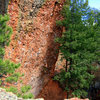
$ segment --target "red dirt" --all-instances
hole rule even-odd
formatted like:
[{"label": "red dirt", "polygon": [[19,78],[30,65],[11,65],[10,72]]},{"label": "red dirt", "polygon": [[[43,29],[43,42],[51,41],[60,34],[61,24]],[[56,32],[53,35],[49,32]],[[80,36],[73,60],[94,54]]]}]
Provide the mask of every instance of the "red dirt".
[{"label": "red dirt", "polygon": [[66,99],[66,92],[65,92],[60,88],[59,84],[51,79],[48,83],[43,89],[39,96],[37,98],[41,97],[45,99],[43,100],[64,100],[65,97]]}]

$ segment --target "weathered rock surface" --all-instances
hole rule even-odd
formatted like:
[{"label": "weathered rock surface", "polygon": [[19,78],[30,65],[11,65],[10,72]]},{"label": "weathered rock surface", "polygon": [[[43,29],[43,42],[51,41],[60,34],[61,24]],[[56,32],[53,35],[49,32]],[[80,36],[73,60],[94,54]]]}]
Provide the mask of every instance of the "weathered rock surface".
[{"label": "weathered rock surface", "polygon": [[25,99],[19,98],[14,94],[10,92],[6,92],[6,90],[1,88],[0,89],[0,100],[45,100],[43,98],[33,99]]},{"label": "weathered rock surface", "polygon": [[[17,70],[25,75],[22,79],[23,80],[23,84],[30,84],[32,87],[32,91],[31,91],[35,96],[36,97],[48,82],[50,78],[53,74],[54,73],[55,65],[58,55],[57,51],[59,46],[58,44],[54,42],[54,39],[59,36],[61,35],[62,29],[61,27],[61,29],[56,26],[56,20],[62,19],[60,12],[62,8],[63,2],[66,0],[61,0],[56,6],[55,4],[56,0],[46,0],[48,1],[44,3],[43,0],[14,0],[9,6],[9,7],[8,11],[11,17],[11,19],[9,23],[9,25],[13,27],[13,32],[14,34],[12,36],[10,46],[6,48],[5,58],[8,59],[9,59],[17,63],[21,63],[21,67]],[[19,89],[22,85],[22,83],[19,83],[19,82],[16,85]]]},{"label": "weathered rock surface", "polygon": [[17,96],[11,93],[7,93],[4,89],[0,88],[0,100],[17,100]]}]

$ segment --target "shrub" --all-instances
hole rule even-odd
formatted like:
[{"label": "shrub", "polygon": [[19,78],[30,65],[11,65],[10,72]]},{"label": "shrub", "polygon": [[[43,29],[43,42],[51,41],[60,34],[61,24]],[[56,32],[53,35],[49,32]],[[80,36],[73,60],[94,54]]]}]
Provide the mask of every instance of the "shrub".
[{"label": "shrub", "polygon": [[11,92],[15,94],[19,93],[18,92],[17,88],[11,86],[10,88],[6,88],[7,93],[8,92]]},{"label": "shrub", "polygon": [[15,73],[10,76],[6,78],[6,82],[13,83],[13,82],[17,82],[19,78],[20,76],[21,78],[21,74],[19,73]]},{"label": "shrub", "polygon": [[25,99],[29,99],[33,98],[33,94],[31,93],[27,93],[29,94],[24,94],[22,97]]},{"label": "shrub", "polygon": [[[15,64],[12,62],[8,60],[4,60],[3,57],[5,52],[4,48],[5,50],[5,46],[8,46],[10,42],[10,38],[12,33],[12,28],[7,25],[7,21],[9,20],[9,16],[7,15],[3,15],[5,16],[0,15],[0,75],[1,77],[0,77],[2,81],[2,77],[6,75],[9,74],[13,74],[15,70],[16,69],[21,65],[19,64]],[[9,77],[11,78],[6,79],[9,80],[14,80],[16,79]]]},{"label": "shrub", "polygon": [[30,85],[26,85],[21,87],[21,92],[24,93],[28,92],[31,88],[31,86]]},{"label": "shrub", "polygon": [[21,93],[17,93],[18,98],[19,97],[22,97],[22,94]]}]

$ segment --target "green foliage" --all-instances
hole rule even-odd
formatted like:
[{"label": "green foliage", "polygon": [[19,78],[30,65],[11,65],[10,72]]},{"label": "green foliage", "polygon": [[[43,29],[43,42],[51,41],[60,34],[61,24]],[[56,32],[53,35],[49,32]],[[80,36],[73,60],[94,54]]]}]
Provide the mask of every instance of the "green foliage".
[{"label": "green foliage", "polygon": [[13,82],[17,82],[19,80],[15,77],[9,76],[11,77],[8,77],[6,78],[6,82],[13,83]]},{"label": "green foliage", "polygon": [[21,93],[17,93],[17,97],[22,97],[22,94]]},{"label": "green foliage", "polygon": [[28,92],[31,88],[31,86],[30,85],[26,85],[21,87],[21,92],[24,93]]},{"label": "green foliage", "polygon": [[21,75],[24,76],[24,73]]},{"label": "green foliage", "polygon": [[11,92],[15,94],[19,93],[18,92],[17,88],[11,86],[10,88],[6,88],[7,93],[8,92]]},{"label": "green foliage", "polygon": [[6,82],[13,83],[13,82],[17,82],[19,78],[20,76],[21,78],[21,74],[19,73],[15,73],[10,76],[6,78]]},{"label": "green foliage", "polygon": [[14,73],[15,69],[16,69],[21,65],[19,64],[15,64],[12,62],[8,60],[6,60],[0,59],[0,75],[7,75],[5,74],[9,73],[7,74]]},{"label": "green foliage", "polygon": [[20,80],[20,84],[21,83],[24,81]]},{"label": "green foliage", "polygon": [[[65,5],[62,11],[62,15],[64,16],[64,20],[60,21],[57,21],[58,26],[62,26],[65,27],[66,32],[63,32],[62,37],[58,38],[56,38],[56,42],[60,43],[60,49],[59,47],[62,57],[62,58],[66,60],[66,64],[61,72],[54,77],[54,81],[55,80],[59,81],[62,86],[68,93],[68,95],[71,90],[72,92],[72,96],[83,97],[83,98],[87,96],[87,91],[89,88],[90,84],[91,84],[94,77],[95,76],[91,73],[97,69],[97,68],[93,66],[93,62],[96,62],[100,60],[100,23],[96,23],[94,24],[94,12],[88,13],[89,8],[88,5],[88,0],[73,0],[70,4],[70,6],[66,5],[68,6]],[[87,19],[85,19],[86,16],[90,15],[88,16],[91,16]],[[99,18],[100,20],[100,16],[98,16]]]},{"label": "green foliage", "polygon": [[[10,38],[12,33],[12,28],[7,25],[7,21],[9,20],[9,16],[7,15],[3,15],[5,16],[0,15],[0,73],[1,79],[2,81],[2,77],[8,74],[13,74],[15,72],[15,68],[16,69],[21,65],[19,64],[15,64],[12,62],[8,60],[4,60],[3,57],[5,52],[4,48],[5,50],[5,46],[8,46],[10,42]],[[12,80],[13,81],[17,81],[17,78],[13,78],[16,76],[13,76],[9,77],[5,80],[10,82]]]},{"label": "green foliage", "polygon": [[0,48],[4,48],[5,45],[9,45],[10,39],[10,37],[12,33],[12,28],[7,25],[7,22],[9,19],[8,15],[2,16],[1,14],[0,17]]},{"label": "green foliage", "polygon": [[[25,99],[30,99],[34,97],[32,93],[29,92],[29,91],[31,88],[31,86],[27,85],[23,85],[25,86],[22,86],[20,91],[17,91],[19,90],[15,87],[11,86],[10,88],[6,88],[7,93],[8,92],[11,92],[15,94],[19,97],[21,97]],[[28,92],[28,93],[27,94],[27,92]]]},{"label": "green foliage", "polygon": [[[25,85],[21,87],[21,94],[24,99],[28,99],[29,97],[29,99],[33,98],[33,94],[31,93],[29,93],[29,91],[31,88],[31,86],[29,85]],[[28,92],[28,93],[27,94],[27,92]]]},{"label": "green foliage", "polygon": [[29,99],[33,98],[33,94],[31,93],[29,93],[22,96],[24,99]]},{"label": "green foliage", "polygon": [[0,78],[0,87],[2,84],[2,80]]}]

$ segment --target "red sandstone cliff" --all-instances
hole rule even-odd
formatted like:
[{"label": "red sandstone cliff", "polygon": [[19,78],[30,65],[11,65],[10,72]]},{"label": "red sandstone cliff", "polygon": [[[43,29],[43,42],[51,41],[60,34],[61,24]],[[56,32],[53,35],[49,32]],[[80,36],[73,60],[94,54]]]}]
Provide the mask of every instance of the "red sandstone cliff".
[{"label": "red sandstone cliff", "polygon": [[[13,34],[11,38],[11,42],[9,47],[6,47],[6,49],[5,58],[8,59],[12,60],[14,62],[19,63],[22,65],[21,66],[17,71],[24,73],[25,76],[22,78],[23,82],[24,83],[20,83],[18,82],[16,86],[19,88],[22,84],[30,84],[32,87],[32,92],[36,98],[37,95],[44,97],[46,100],[63,100],[65,94],[56,82],[51,81],[51,76],[53,75],[55,67],[55,64],[57,60],[58,56],[57,50],[59,45],[58,44],[54,42],[54,40],[56,37],[61,35],[62,31],[62,29],[58,28],[56,25],[56,20],[62,19],[62,17],[60,14],[63,4],[65,0],[59,0],[59,1],[56,5],[57,0],[48,0],[44,2],[44,0],[12,0],[8,8],[8,11],[10,15],[10,19],[9,24],[13,29]],[[49,95],[51,95],[51,99],[50,96]],[[48,98],[50,98],[50,99],[46,99]],[[52,86],[51,88],[49,87]],[[55,92],[55,96],[54,94]]]}]

